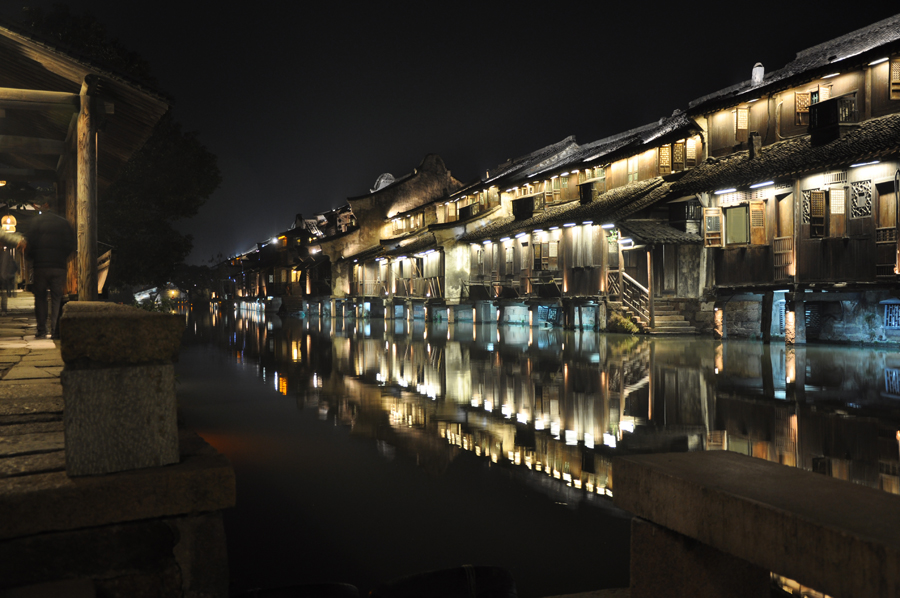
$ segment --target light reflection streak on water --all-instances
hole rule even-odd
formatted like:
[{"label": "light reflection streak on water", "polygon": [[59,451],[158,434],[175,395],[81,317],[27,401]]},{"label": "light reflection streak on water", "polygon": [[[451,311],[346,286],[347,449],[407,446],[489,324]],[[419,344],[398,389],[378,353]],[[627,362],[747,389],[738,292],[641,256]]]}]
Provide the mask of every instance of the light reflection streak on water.
[{"label": "light reflection streak on water", "polygon": [[258,362],[261,377],[275,371],[276,390],[305,404],[332,396],[347,425],[354,426],[354,412],[384,409],[402,435],[440,438],[448,446],[545,474],[589,493],[611,495],[611,459],[620,453],[726,449],[900,493],[900,354],[868,348],[806,346],[685,338],[662,340],[585,332],[485,324],[408,321],[371,321],[362,326],[337,320],[306,322],[242,308],[233,319],[191,312],[198,320],[187,329],[229,347],[237,362]]}]

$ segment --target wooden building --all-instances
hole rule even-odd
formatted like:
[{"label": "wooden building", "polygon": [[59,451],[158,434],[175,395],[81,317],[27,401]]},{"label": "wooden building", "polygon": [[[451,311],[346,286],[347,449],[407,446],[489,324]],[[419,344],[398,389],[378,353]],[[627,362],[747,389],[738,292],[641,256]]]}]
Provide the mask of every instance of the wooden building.
[{"label": "wooden building", "polygon": [[4,22],[0,22],[0,117],[3,121],[4,134],[0,140],[0,180],[24,183],[53,183],[57,189],[57,205],[49,207],[69,219],[77,233],[77,257],[70,265],[67,293],[81,300],[96,299],[98,294],[97,197],[113,182],[124,165],[149,137],[157,121],[170,107],[167,99],[124,74],[113,72]]}]

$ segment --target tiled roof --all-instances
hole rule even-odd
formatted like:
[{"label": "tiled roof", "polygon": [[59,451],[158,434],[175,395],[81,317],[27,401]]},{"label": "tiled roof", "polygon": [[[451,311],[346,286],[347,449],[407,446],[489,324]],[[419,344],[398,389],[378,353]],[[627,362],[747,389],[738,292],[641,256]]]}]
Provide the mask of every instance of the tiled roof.
[{"label": "tiled roof", "polygon": [[475,231],[470,231],[460,238],[461,242],[483,240],[488,238],[507,236],[523,231],[529,231],[539,227],[560,226],[570,222],[580,223],[589,220],[597,222],[622,219],[663,199],[669,191],[671,185],[658,177],[620,187],[603,194],[594,202],[587,204],[570,203],[552,207],[527,219],[517,220],[512,216],[496,220]]},{"label": "tiled roof", "polygon": [[681,231],[659,221],[647,220],[625,220],[618,225],[625,235],[632,237],[642,243],[693,244],[702,243],[702,238],[698,235]]},{"label": "tiled roof", "polygon": [[748,151],[742,151],[720,159],[710,159],[685,173],[674,185],[674,192],[685,195],[723,188],[746,186],[768,180],[797,175],[818,170],[846,167],[852,163],[876,159],[900,151],[900,113],[866,121],[841,138],[819,146],[811,147],[809,135],[784,141],[763,147],[756,158],[750,159]]},{"label": "tiled roof", "polygon": [[817,45],[797,53],[795,59],[780,69],[766,75],[762,84],[753,88],[749,80],[741,83],[698,98],[689,103],[689,109],[695,109],[707,103],[712,103],[751,92],[755,95],[767,88],[776,87],[780,88],[791,79],[821,68],[836,65],[836,68],[845,66],[842,61],[875,49],[900,42],[900,13],[842,36]]}]

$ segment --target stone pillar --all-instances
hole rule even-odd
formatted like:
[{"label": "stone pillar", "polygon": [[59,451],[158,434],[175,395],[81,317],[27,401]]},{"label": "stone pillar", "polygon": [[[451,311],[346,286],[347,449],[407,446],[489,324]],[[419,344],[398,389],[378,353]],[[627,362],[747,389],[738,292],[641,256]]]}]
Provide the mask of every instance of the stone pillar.
[{"label": "stone pillar", "polygon": [[801,293],[791,293],[787,295],[787,300],[785,308],[785,343],[789,345],[806,343],[806,333],[805,308],[802,297],[798,298]]},{"label": "stone pillar", "polygon": [[631,529],[631,577],[630,598],[658,598],[664,596],[674,598],[719,598],[725,596],[732,598],[768,598],[770,594],[770,575],[768,570],[723,552],[693,539],[639,518],[633,518]]},{"label": "stone pillar", "polygon": [[124,305],[79,301],[67,303],[60,321],[61,353],[65,366],[61,376],[65,406],[64,419],[66,471],[69,476],[93,475],[177,463],[179,458],[174,369],[185,323],[183,315],[154,313]]},{"label": "stone pillar", "polygon": [[713,335],[715,339],[726,339],[727,337],[726,315],[725,310],[726,306],[726,302],[715,302],[714,312]]},{"label": "stone pillar", "polygon": [[774,303],[774,291],[769,291],[764,293],[762,301],[761,312],[761,337],[763,342],[767,344],[771,342],[772,315]]}]

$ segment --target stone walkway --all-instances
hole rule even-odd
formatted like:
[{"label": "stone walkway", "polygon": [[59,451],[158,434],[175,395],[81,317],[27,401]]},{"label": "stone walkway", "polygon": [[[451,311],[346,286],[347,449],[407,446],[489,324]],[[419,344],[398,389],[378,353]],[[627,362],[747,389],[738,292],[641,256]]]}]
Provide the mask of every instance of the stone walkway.
[{"label": "stone walkway", "polygon": [[64,470],[63,403],[60,376],[63,366],[57,341],[34,338],[36,323],[34,315],[34,299],[32,293],[18,292],[17,296],[8,300],[8,313],[0,316],[0,479],[33,473]]}]

